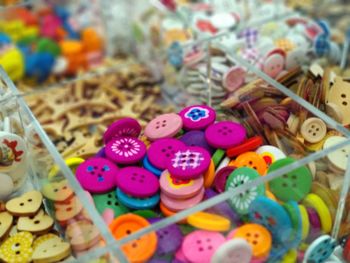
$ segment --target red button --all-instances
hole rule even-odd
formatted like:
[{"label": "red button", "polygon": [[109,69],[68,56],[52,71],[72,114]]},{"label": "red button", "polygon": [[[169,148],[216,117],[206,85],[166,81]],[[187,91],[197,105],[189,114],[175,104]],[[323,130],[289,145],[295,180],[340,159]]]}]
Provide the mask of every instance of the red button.
[{"label": "red button", "polygon": [[263,140],[260,136],[257,136],[250,138],[245,141],[241,144],[231,148],[227,149],[226,154],[229,158],[235,157],[239,155],[248,151],[252,151],[254,150],[263,144]]}]

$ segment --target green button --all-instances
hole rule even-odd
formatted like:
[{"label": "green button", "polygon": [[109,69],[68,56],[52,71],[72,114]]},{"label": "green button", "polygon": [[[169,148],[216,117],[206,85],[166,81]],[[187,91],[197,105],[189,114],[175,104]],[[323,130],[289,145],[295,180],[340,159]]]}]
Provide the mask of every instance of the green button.
[{"label": "green button", "polygon": [[150,218],[158,218],[159,216],[158,214],[151,210],[136,210],[131,213],[138,215],[147,219]]},{"label": "green button", "polygon": [[[270,190],[278,199],[285,202],[290,201],[296,201],[298,202],[304,198],[311,191],[312,179],[312,175],[308,168],[304,166],[302,166],[283,175],[269,182]],[[295,159],[288,157],[276,161],[268,168],[268,173],[270,173],[295,162]]]},{"label": "green button", "polygon": [[46,52],[51,54],[55,57],[59,55],[61,52],[60,48],[56,42],[50,39],[46,38],[41,38],[37,44],[37,51],[40,52]]},{"label": "green button", "polygon": [[[229,203],[233,209],[242,215],[247,214],[250,204],[259,196],[265,196],[265,188],[263,184],[252,188],[250,188],[243,193],[236,195],[229,199]],[[248,167],[241,167],[234,170],[229,176],[226,182],[225,191],[230,190],[238,187],[245,184],[250,181],[252,181],[260,177],[260,176],[256,170]]]},{"label": "green button", "polygon": [[225,152],[226,153],[223,149],[217,149],[213,155],[212,157],[213,163],[214,161],[215,168],[217,168],[221,161],[225,156]]},{"label": "green button", "polygon": [[97,210],[101,215],[108,207],[114,211],[114,216],[117,217],[130,211],[127,208],[119,202],[116,196],[114,191],[112,191],[105,194],[97,194],[93,195],[93,199]]}]

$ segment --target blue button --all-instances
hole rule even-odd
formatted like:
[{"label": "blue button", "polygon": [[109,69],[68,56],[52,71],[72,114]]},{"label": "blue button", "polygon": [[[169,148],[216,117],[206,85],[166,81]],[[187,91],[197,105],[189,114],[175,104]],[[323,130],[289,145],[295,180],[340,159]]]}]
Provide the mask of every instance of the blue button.
[{"label": "blue button", "polygon": [[117,197],[120,203],[129,208],[134,209],[140,210],[153,208],[154,207],[159,203],[160,199],[160,195],[158,194],[148,198],[138,198],[130,196],[123,192],[118,188],[116,191]]},{"label": "blue button", "polygon": [[304,261],[308,263],[314,262],[321,263],[326,261],[332,254],[337,244],[337,242],[328,235],[323,235],[318,238],[312,242],[312,243],[308,248],[305,253],[305,257]]},{"label": "blue button", "polygon": [[159,168],[154,167],[149,161],[147,155],[143,160],[143,166],[144,168],[152,173],[158,177],[160,177],[160,175],[161,175],[163,171],[158,169]]}]

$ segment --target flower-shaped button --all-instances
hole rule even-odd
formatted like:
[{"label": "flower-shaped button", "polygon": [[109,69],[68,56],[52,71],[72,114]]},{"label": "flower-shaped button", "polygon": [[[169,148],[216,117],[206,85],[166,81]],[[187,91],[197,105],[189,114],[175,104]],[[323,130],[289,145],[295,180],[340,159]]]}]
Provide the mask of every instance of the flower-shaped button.
[{"label": "flower-shaped button", "polygon": [[247,263],[251,262],[252,254],[252,249],[251,247],[246,240],[240,238],[236,238],[231,240],[227,241],[218,248],[213,256],[211,260],[211,263]]},{"label": "flower-shaped button", "polygon": [[312,242],[312,243],[308,248],[305,253],[304,260],[306,262],[325,262],[332,254],[337,245],[336,241],[329,236],[327,235],[323,235],[318,238]]},{"label": "flower-shaped button", "polygon": [[130,164],[135,163],[142,159],[146,153],[146,146],[142,141],[132,137],[119,137],[113,139],[109,141],[105,148],[105,153],[107,158],[117,163],[124,164]]},{"label": "flower-shaped button", "polygon": [[185,129],[191,130],[195,129],[197,129],[195,130],[207,128],[206,127],[214,122],[216,118],[216,115],[215,110],[210,107],[203,105],[194,105],[185,108],[178,113],[181,117],[183,121],[183,125]]},{"label": "flower-shaped button", "polygon": [[170,113],[168,114],[164,114],[157,117],[149,122],[145,128],[145,129],[144,133],[149,140],[154,141],[158,139],[165,138],[170,138],[175,136],[181,129],[183,125],[183,123],[182,118],[178,115],[174,113]]},{"label": "flower-shaped button", "polygon": [[87,160],[82,163],[78,167],[76,171],[76,176],[82,187],[86,190],[92,193],[103,193],[107,192],[111,190],[115,187],[115,176],[117,175],[118,169],[116,165],[110,161],[106,159],[102,158],[95,158],[95,157]]},{"label": "flower-shaped button", "polygon": [[111,139],[121,137],[137,137],[139,136],[141,131],[141,127],[139,123],[135,119],[131,118],[123,118],[119,120],[118,120],[110,125],[105,132],[103,136],[104,143],[108,143]]},{"label": "flower-shaped button", "polygon": [[191,179],[196,178],[202,175],[209,167],[211,160],[209,153],[204,149],[200,147],[185,147],[182,149],[177,151],[171,160],[169,160],[167,164],[167,168],[170,174],[176,178],[181,179]]},{"label": "flower-shaped button", "polygon": [[235,146],[243,142],[246,138],[246,130],[241,124],[229,121],[222,121],[210,125],[205,131],[205,135],[208,142],[211,146],[216,148],[227,149]]}]

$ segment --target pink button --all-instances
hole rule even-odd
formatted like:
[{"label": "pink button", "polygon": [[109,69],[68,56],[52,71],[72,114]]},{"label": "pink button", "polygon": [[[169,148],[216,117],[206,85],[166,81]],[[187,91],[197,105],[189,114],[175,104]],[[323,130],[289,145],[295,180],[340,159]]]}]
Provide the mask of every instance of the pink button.
[{"label": "pink button", "polygon": [[170,113],[168,114],[164,114],[157,117],[148,123],[146,127],[144,132],[148,139],[152,141],[163,138],[170,138],[175,136],[181,129],[183,124],[182,119],[180,116],[174,113]]},{"label": "pink button", "polygon": [[179,199],[184,199],[192,197],[196,195],[203,187],[203,176],[201,176],[195,179],[184,180],[180,180],[175,178],[166,170],[165,170],[160,177],[160,183],[161,191],[168,196],[172,198]]},{"label": "pink button", "polygon": [[284,64],[285,60],[283,56],[280,54],[274,53],[268,57],[267,58],[263,64],[263,71],[272,78],[275,78],[284,68]]},{"label": "pink button", "polygon": [[137,162],[143,158],[146,153],[146,147],[144,143],[140,140],[136,138],[130,137],[120,137],[110,140],[105,147],[105,153],[107,158],[117,163],[124,164],[132,164]]},{"label": "pink button", "polygon": [[153,165],[159,169],[164,170],[166,169],[166,166],[170,159],[173,158],[175,153],[179,150],[185,147],[185,144],[179,140],[172,138],[163,138],[165,139],[160,139],[152,143],[149,148],[147,153],[148,159],[152,165]]},{"label": "pink button", "polygon": [[222,121],[211,125],[206,129],[205,134],[207,141],[211,146],[216,148],[227,149],[235,146],[243,142],[246,138],[246,132],[245,128],[241,124],[229,121]]},{"label": "pink button", "polygon": [[137,167],[126,167],[119,170],[116,177],[116,184],[123,192],[132,196],[141,198],[153,196],[158,192],[159,188],[159,182],[157,177],[152,173],[143,168]]},{"label": "pink button", "polygon": [[121,137],[137,137],[139,136],[141,131],[141,127],[139,123],[135,119],[131,118],[123,118],[119,120],[118,120],[110,125],[105,132],[103,137],[104,141],[105,144],[109,142],[111,139]]},{"label": "pink button", "polygon": [[214,232],[198,230],[187,235],[184,239],[182,245],[182,249],[183,253],[188,260],[193,263],[209,263],[216,250],[226,241],[224,236],[218,232]]},{"label": "pink button", "polygon": [[201,202],[204,196],[205,191],[203,187],[198,194],[190,198],[186,199],[177,199],[171,198],[166,195],[162,192],[161,191],[160,197],[161,201],[165,207],[166,206],[169,210],[174,211],[179,211],[187,209],[192,207],[196,205]]},{"label": "pink button", "polygon": [[102,158],[90,158],[79,165],[76,171],[76,176],[82,187],[86,190],[92,193],[104,193],[112,190],[115,186],[115,177],[118,173],[118,169],[116,165],[110,161],[106,159]]},{"label": "pink button", "polygon": [[186,146],[181,150],[177,151],[171,160],[167,163],[167,168],[170,174],[175,177],[182,180],[196,178],[200,176],[207,170],[209,166],[211,161],[211,157],[208,152],[204,149],[200,147],[190,147]]},{"label": "pink button", "polygon": [[245,73],[244,69],[238,66],[233,66],[235,67],[232,67],[227,71],[223,77],[223,85],[229,92],[233,92],[234,91],[243,85],[245,81]]},{"label": "pink button", "polygon": [[197,130],[206,128],[206,127],[214,122],[216,118],[216,114],[215,110],[207,106],[203,105],[193,105],[195,106],[190,106],[185,108],[178,113],[181,117],[183,121],[183,127],[188,130],[193,130],[193,129]]}]

